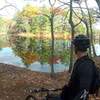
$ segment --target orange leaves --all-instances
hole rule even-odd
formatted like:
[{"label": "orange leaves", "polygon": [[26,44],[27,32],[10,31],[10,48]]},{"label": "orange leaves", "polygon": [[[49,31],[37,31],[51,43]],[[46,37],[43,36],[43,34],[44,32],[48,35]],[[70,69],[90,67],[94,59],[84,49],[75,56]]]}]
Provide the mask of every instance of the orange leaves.
[{"label": "orange leaves", "polygon": [[50,11],[57,15],[63,15],[64,14],[64,10],[60,8],[50,8]]},{"label": "orange leaves", "polygon": [[38,55],[34,53],[30,52],[22,52],[22,54],[21,55],[24,60],[27,64],[30,64],[38,60]]},{"label": "orange leaves", "polygon": [[54,11],[54,13],[61,15],[62,15],[64,11],[62,10],[64,9],[59,8],[55,8]]},{"label": "orange leaves", "polygon": [[50,57],[48,63],[50,64],[54,63],[52,64],[56,64],[59,63],[60,59],[60,57],[56,56],[52,57],[54,58]]}]

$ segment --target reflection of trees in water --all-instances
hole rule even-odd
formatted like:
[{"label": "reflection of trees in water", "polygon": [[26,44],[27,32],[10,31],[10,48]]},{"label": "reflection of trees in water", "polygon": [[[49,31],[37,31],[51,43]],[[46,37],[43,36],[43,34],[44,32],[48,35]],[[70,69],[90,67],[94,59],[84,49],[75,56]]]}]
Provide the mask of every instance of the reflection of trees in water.
[{"label": "reflection of trees in water", "polygon": [[9,46],[9,42],[7,40],[7,35],[0,35],[0,48],[7,47]]},{"label": "reflection of trees in water", "polygon": [[17,39],[13,42],[12,49],[13,49],[15,54],[21,58],[22,58],[22,62],[24,63],[26,67],[27,67],[31,66],[29,65],[36,61],[38,60],[38,56],[36,52],[35,53],[36,49],[36,46],[35,48],[36,42],[36,41],[32,39],[21,37],[20,37],[16,38]]},{"label": "reflection of trees in water", "polygon": [[[42,39],[38,40],[30,38],[19,37],[13,40],[15,41],[12,41],[12,49],[13,49],[15,54],[21,58],[23,63],[24,63],[26,67],[29,67],[30,65],[31,64],[35,62],[35,61],[39,61],[41,65],[46,64],[46,63],[51,65],[52,64],[51,61],[52,56],[51,53],[52,49],[51,51],[52,47],[51,49],[51,41],[49,40],[44,40]],[[69,52],[68,48],[65,48],[65,46],[67,47],[65,43],[64,46],[65,44],[64,48],[61,42],[61,45],[59,41],[58,43],[55,43],[54,56],[53,60],[53,64],[59,63],[59,61],[63,64],[68,64],[69,58]]]},{"label": "reflection of trees in water", "polygon": [[0,52],[2,49],[3,48],[0,48]]}]

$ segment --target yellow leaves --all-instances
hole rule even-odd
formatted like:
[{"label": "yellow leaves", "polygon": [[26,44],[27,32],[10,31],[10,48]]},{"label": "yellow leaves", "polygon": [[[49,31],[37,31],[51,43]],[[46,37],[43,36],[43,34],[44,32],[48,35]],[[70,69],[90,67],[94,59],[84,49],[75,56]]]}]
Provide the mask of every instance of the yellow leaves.
[{"label": "yellow leaves", "polygon": [[22,13],[21,11],[22,16],[27,18],[31,18],[38,14],[38,10],[39,12],[38,8],[30,5],[26,5],[28,6],[24,7]]},{"label": "yellow leaves", "polygon": [[37,15],[40,15],[45,13],[48,14],[52,12],[55,14],[59,15],[63,15],[64,14],[64,10],[63,9],[54,7],[55,8],[41,8],[40,6],[40,8],[30,5],[26,5],[23,9],[22,11],[17,13],[17,16],[24,18],[31,18]]}]

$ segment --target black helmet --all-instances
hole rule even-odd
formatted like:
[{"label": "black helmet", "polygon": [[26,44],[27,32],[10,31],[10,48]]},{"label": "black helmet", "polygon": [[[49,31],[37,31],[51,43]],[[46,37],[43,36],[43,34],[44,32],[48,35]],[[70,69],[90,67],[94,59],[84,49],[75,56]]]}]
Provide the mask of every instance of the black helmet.
[{"label": "black helmet", "polygon": [[75,37],[72,42],[74,44],[75,48],[76,49],[80,51],[86,51],[87,49],[87,47],[88,49],[90,45],[90,41],[88,37],[84,35],[79,35]]}]

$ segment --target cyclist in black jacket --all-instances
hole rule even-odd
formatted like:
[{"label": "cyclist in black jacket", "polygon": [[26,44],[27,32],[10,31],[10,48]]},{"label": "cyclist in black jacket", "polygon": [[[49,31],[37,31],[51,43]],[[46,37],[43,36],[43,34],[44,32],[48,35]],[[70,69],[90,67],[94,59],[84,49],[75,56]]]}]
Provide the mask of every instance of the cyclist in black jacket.
[{"label": "cyclist in black jacket", "polygon": [[[61,94],[61,99],[64,100],[88,100],[88,95],[91,90],[92,85],[95,80],[95,76],[96,72],[95,70],[96,68],[94,63],[89,57],[87,53],[87,47],[88,49],[90,45],[90,41],[88,37],[84,35],[79,35],[75,37],[72,42],[74,46],[74,50],[76,55],[77,60],[76,61],[73,68],[73,73],[72,71],[71,77],[67,86],[66,84],[63,88],[63,90]],[[81,99],[82,94],[83,96]]]}]

